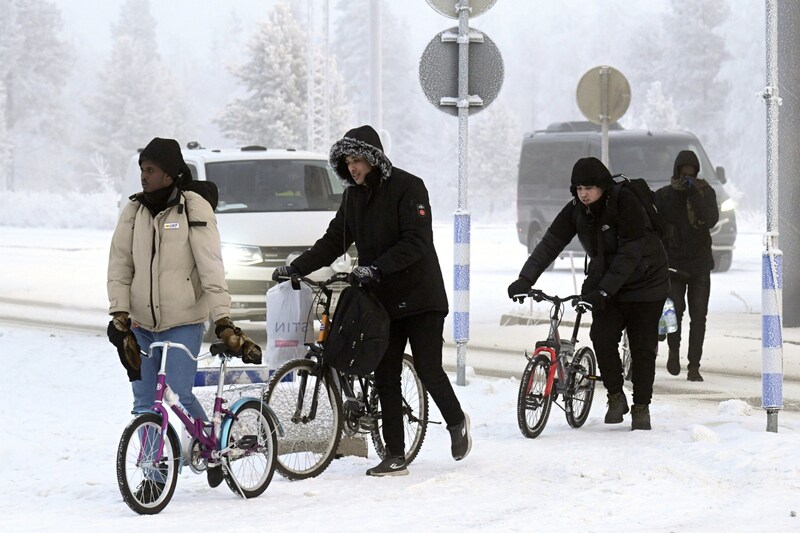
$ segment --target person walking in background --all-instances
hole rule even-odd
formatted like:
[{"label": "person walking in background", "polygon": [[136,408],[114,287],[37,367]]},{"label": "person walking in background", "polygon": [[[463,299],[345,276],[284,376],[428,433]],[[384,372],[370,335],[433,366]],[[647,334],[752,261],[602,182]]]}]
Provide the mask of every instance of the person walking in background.
[{"label": "person walking in background", "polygon": [[682,317],[688,306],[690,321],[689,327],[687,380],[692,381],[704,381],[699,371],[703,349],[710,292],[710,274],[714,267],[710,229],[719,221],[719,213],[714,189],[703,179],[699,177],[700,167],[699,160],[694,152],[685,149],[676,156],[670,184],[656,191],[656,205],[667,225],[663,241],[672,271],[670,297],[674,303],[678,330],[667,335],[669,351],[667,370],[671,375],[679,375],[681,370],[680,355]]},{"label": "person walking in background", "polygon": [[589,259],[580,299],[592,305],[592,323],[590,333],[603,382],[608,394],[608,408],[604,419],[607,424],[621,423],[625,414],[630,410],[623,389],[624,378],[619,348],[623,330],[627,329],[632,360],[633,406],[631,412],[631,430],[651,430],[649,406],[652,397],[658,336],[658,324],[669,289],[667,258],[663,247],[641,203],[634,193],[621,185],[616,185],[608,169],[596,157],[578,159],[573,168],[570,191],[574,197],[558,214],[522,268],[518,278],[508,286],[508,296],[512,299],[528,292],[542,274],[576,235]]},{"label": "person walking in background", "polygon": [[[230,298],[224,275],[219,232],[212,206],[199,194],[181,188],[193,178],[181,154],[179,144],[173,139],[154,138],[139,155],[142,191],[132,196],[120,215],[110,246],[107,282],[109,312],[113,317],[108,327],[109,335],[128,339],[122,347],[131,366],[140,365],[138,375],[131,374],[134,412],[149,409],[154,403],[157,376],[161,365],[161,350],[155,350],[153,356],[139,359],[138,347],[147,353],[152,342],[169,341],[183,344],[194,354],[199,354],[206,321],[210,315],[215,322],[216,334],[236,353],[242,352],[244,362],[261,363],[261,349],[230,321]],[[167,362],[167,381],[193,418],[208,421],[205,411],[192,391],[198,363],[181,351],[172,351]],[[160,479],[145,479],[138,489],[145,495],[140,500],[156,500],[164,486]],[[222,468],[212,464],[207,471],[209,485],[216,488],[223,479]]]},{"label": "person walking in background", "polygon": [[323,236],[308,250],[288,265],[276,268],[273,274],[274,281],[294,274],[305,275],[331,263],[355,242],[358,252],[358,266],[351,272],[351,281],[370,285],[390,316],[390,343],[374,375],[383,415],[382,430],[388,453],[381,463],[365,472],[371,476],[406,475],[404,432],[402,414],[401,378],[402,360],[406,344],[410,343],[416,372],[444,417],[451,439],[451,454],[457,462],[467,456],[471,448],[469,417],[464,412],[442,367],[443,326],[448,306],[441,270],[433,241],[432,223],[428,192],[421,179],[392,165],[385,154],[377,132],[367,125],[350,130],[330,148],[330,163],[346,186],[340,207]]}]

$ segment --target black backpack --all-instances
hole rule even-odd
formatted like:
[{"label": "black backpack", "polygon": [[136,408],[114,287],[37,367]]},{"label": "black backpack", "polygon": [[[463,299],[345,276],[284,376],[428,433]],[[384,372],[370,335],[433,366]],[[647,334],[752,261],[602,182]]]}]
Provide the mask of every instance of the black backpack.
[{"label": "black backpack", "polygon": [[622,182],[616,182],[611,191],[608,204],[609,213],[612,217],[616,217],[618,213],[618,203],[620,191],[624,187],[632,191],[639,200],[643,207],[648,217],[651,227],[660,238],[664,237],[666,233],[666,223],[656,207],[655,198],[655,194],[645,179],[639,178],[632,179],[620,174],[613,177],[622,177]]},{"label": "black backpack", "polygon": [[332,321],[330,333],[325,343],[324,357],[327,364],[338,370],[357,375],[368,375],[376,369],[383,357],[389,343],[390,320],[388,314],[376,296],[366,288],[359,286],[348,286],[341,292]]},{"label": "black backpack", "polygon": [[180,185],[179,188],[184,191],[190,191],[198,194],[208,201],[214,211],[217,209],[219,194],[216,184],[210,181],[203,181],[191,180]]}]

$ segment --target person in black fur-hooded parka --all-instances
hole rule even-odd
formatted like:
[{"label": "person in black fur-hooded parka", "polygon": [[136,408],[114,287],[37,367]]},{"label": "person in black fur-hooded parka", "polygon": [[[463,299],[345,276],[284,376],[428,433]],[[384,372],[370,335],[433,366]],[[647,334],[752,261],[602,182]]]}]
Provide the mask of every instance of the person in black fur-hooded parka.
[{"label": "person in black fur-hooded parka", "polygon": [[389,347],[374,374],[383,416],[383,434],[387,449],[386,457],[380,464],[368,470],[367,475],[407,475],[400,380],[405,345],[410,343],[417,373],[441,412],[451,436],[451,452],[456,461],[464,458],[470,451],[469,419],[462,409],[442,365],[443,327],[448,305],[442,274],[434,244],[428,191],[420,178],[394,166],[384,152],[379,136],[371,126],[366,125],[351,130],[331,147],[329,161],[346,186],[341,205],[325,233],[312,247],[287,266],[277,268],[273,277],[277,280],[292,274],[305,275],[330,264],[355,242],[358,252],[358,263],[351,275],[351,282],[369,284],[391,318]]}]

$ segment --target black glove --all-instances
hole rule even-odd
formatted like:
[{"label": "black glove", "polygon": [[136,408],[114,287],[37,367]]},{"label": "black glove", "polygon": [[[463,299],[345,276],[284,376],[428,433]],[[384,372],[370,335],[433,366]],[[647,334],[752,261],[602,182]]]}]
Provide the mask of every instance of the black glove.
[{"label": "black glove", "polygon": [[300,274],[297,268],[291,265],[287,265],[285,266],[280,266],[275,268],[272,274],[272,280],[277,282],[284,281],[293,275]]},{"label": "black glove", "polygon": [[130,328],[131,324],[128,313],[124,312],[115,312],[107,328],[107,335],[109,340],[117,349],[119,358],[122,365],[126,369],[129,381],[141,380],[141,360],[140,349],[133,333]]},{"label": "black glove", "polygon": [[526,278],[520,276],[520,277],[508,286],[508,295],[511,299],[520,303],[524,301],[525,296],[516,296],[519,295],[527,295],[533,284]]},{"label": "black glove", "polygon": [[215,321],[215,333],[219,339],[223,340],[228,348],[235,354],[241,354],[243,363],[256,364],[262,364],[262,352],[260,347],[239,328],[235,326],[227,316]]},{"label": "black glove", "polygon": [[608,298],[607,294],[601,291],[601,289],[596,289],[585,295],[581,295],[580,300],[590,305],[591,305],[593,311],[601,311],[605,310],[606,304]]},{"label": "black glove", "polygon": [[356,266],[348,276],[348,282],[352,284],[362,284],[362,285],[380,281],[380,273],[379,269],[373,266]]}]

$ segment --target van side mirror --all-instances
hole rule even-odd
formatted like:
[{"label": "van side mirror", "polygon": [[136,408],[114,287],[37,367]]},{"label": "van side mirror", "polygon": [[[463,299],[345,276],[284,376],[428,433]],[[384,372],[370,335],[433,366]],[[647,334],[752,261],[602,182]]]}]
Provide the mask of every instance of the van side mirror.
[{"label": "van side mirror", "polygon": [[716,173],[717,177],[721,184],[722,183],[726,183],[726,176],[724,167],[720,166],[716,167]]}]

